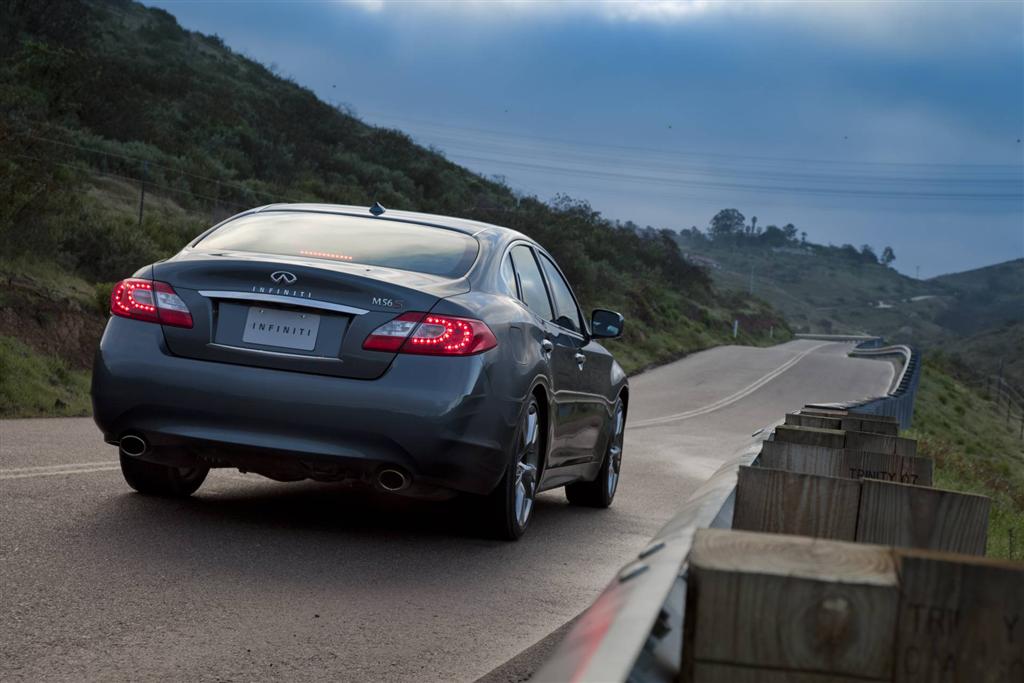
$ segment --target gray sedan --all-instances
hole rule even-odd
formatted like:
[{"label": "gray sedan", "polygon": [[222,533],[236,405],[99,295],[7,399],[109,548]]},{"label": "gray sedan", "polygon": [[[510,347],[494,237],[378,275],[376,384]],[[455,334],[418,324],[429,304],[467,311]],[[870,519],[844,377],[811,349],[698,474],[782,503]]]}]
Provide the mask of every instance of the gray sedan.
[{"label": "gray sedan", "polygon": [[472,221],[423,214],[331,205],[273,205],[241,213],[206,231],[172,258],[145,267],[113,287],[110,318],[96,356],[92,390],[95,420],[108,442],[119,447],[123,477],[137,492],[184,497],[199,489],[211,467],[231,467],[283,481],[312,480],[362,484],[396,494],[442,499],[461,493],[477,496],[495,535],[514,540],[526,531],[537,492],[564,486],[570,503],[598,507],[610,506],[618,484],[629,391],[624,371],[598,340],[622,335],[622,316],[599,308],[586,320],[560,267],[540,245],[516,231]]}]

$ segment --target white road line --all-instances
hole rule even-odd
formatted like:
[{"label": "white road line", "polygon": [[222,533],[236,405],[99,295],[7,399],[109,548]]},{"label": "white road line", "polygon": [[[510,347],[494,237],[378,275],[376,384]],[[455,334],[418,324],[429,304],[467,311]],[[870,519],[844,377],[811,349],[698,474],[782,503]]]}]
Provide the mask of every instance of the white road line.
[{"label": "white road line", "polygon": [[83,463],[64,463],[51,465],[35,466],[0,468],[0,474],[30,472],[40,472],[73,468],[90,468],[94,467],[116,465],[118,461],[106,460]]},{"label": "white road line", "polygon": [[0,468],[0,480],[9,480],[40,477],[115,471],[121,468],[117,461],[103,461],[98,462],[16,468]]},{"label": "white road line", "polygon": [[709,413],[728,406],[744,398],[790,369],[806,356],[816,350],[834,342],[823,342],[800,353],[746,387],[729,396],[697,409],[671,415],[643,420],[627,424],[631,428],[638,428],[665,424],[688,419]]}]

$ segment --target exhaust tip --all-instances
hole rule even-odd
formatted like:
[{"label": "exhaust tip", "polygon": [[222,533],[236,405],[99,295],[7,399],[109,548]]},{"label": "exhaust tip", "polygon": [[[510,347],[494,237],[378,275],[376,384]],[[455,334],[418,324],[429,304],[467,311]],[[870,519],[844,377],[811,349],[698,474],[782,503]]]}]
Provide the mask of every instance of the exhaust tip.
[{"label": "exhaust tip", "polygon": [[119,444],[121,451],[127,455],[134,457],[142,456],[148,449],[148,445],[144,438],[140,436],[132,434],[128,434],[121,437]]},{"label": "exhaust tip", "polygon": [[409,485],[410,481],[408,477],[401,471],[393,469],[384,469],[377,474],[377,484],[383,489],[390,492],[396,492],[404,489]]}]

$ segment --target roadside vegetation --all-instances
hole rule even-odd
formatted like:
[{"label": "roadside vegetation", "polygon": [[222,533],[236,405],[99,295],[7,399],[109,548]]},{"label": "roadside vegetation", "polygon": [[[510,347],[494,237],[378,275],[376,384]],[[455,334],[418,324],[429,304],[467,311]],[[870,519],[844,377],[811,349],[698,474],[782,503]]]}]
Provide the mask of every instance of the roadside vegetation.
[{"label": "roadside vegetation", "polygon": [[1006,403],[993,401],[984,387],[970,384],[955,363],[941,356],[926,357],[916,401],[913,427],[906,435],[919,440],[918,454],[935,459],[935,487],[989,496],[992,500],[988,544],[988,556],[1024,560],[1024,441],[1021,437],[1021,414],[1012,408],[1008,420]]},{"label": "roadside vegetation", "polygon": [[[231,50],[219,38],[183,30],[169,13],[126,0],[14,0],[0,17],[0,240],[4,244],[0,276],[6,283],[0,329],[9,339],[4,358],[38,369],[55,396],[7,390],[0,399],[0,416],[45,413],[40,406],[52,405],[51,414],[66,414],[82,407],[84,386],[74,371],[87,370],[104,321],[105,297],[112,283],[148,263],[169,256],[196,234],[223,218],[250,207],[288,201],[368,205],[378,200],[387,207],[461,216],[515,228],[535,238],[557,257],[585,307],[618,309],[628,318],[625,339],[609,344],[630,372],[720,343],[769,344],[791,337],[783,318],[766,303],[750,297],[718,292],[706,271],[684,259],[673,232],[609,221],[583,201],[559,195],[547,199],[517,194],[499,180],[478,176],[395,130],[368,126],[343,105],[326,103],[278,72]],[[740,336],[732,338],[733,320],[740,320]]]},{"label": "roadside vegetation", "polygon": [[0,335],[0,408],[4,417],[77,416],[89,415],[91,409],[88,392],[89,382],[89,372],[70,367],[67,361],[57,357],[41,355],[16,339]]}]

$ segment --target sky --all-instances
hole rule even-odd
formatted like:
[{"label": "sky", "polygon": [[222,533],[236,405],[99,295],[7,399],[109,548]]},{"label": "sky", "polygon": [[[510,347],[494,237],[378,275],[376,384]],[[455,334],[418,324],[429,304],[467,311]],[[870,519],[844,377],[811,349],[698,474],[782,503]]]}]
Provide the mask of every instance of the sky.
[{"label": "sky", "polygon": [[718,209],[735,207],[762,226],[792,223],[815,242],[893,247],[899,271],[924,278],[1024,256],[1024,2],[885,2],[535,1],[306,2],[165,0],[145,3],[167,9],[188,29],[219,35],[232,49],[273,67],[329,102],[345,106],[369,124],[397,128],[479,174],[502,177],[514,190],[547,200],[562,192],[584,200],[610,218],[672,229],[705,227]]}]

